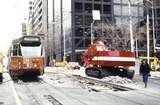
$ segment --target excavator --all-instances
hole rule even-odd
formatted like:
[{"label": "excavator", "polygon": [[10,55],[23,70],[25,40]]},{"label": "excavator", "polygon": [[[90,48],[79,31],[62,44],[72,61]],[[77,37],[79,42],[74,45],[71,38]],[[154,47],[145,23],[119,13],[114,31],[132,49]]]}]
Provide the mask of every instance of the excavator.
[{"label": "excavator", "polygon": [[86,75],[101,78],[111,75],[117,75],[122,77],[126,77],[132,79],[134,75],[135,57],[135,52],[133,52],[125,50],[113,50],[109,48],[101,41],[97,41],[90,45],[90,46],[87,50],[83,55],[83,59],[85,67],[85,71]]}]

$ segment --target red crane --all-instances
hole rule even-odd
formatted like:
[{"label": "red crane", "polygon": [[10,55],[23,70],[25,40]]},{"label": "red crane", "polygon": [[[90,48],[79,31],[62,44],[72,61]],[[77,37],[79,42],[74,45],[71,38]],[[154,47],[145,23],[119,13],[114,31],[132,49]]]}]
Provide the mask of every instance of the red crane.
[{"label": "red crane", "polygon": [[118,75],[124,77],[133,78],[134,73],[135,57],[135,52],[128,51],[122,50],[113,50],[107,47],[106,46],[102,41],[97,41],[91,45],[83,55],[84,65],[85,63],[86,69],[86,74],[90,76],[105,77],[103,76],[110,75]]}]

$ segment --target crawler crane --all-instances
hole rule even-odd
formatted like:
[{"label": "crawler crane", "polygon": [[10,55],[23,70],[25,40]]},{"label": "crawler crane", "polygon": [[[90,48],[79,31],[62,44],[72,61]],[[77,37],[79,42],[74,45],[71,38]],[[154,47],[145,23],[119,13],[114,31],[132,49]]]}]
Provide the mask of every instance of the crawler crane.
[{"label": "crawler crane", "polygon": [[135,52],[128,51],[122,50],[111,50],[108,48],[106,46],[102,41],[97,41],[91,45],[83,55],[83,58],[86,69],[85,68],[86,75],[91,76],[99,77],[100,78],[110,75],[116,75],[129,78],[133,78],[134,74],[135,58]]}]

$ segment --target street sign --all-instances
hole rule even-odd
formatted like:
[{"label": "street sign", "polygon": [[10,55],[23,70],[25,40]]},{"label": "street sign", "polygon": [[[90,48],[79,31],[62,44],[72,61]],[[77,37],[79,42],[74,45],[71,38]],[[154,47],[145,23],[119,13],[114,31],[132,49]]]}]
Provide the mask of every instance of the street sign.
[{"label": "street sign", "polygon": [[100,20],[100,11],[98,10],[92,10],[92,14],[93,20]]}]

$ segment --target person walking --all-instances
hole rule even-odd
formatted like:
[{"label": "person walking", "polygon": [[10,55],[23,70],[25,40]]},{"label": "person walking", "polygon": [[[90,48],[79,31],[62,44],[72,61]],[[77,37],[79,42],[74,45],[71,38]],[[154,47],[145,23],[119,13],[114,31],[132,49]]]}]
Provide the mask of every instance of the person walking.
[{"label": "person walking", "polygon": [[148,77],[150,74],[151,68],[149,64],[148,64],[146,60],[142,60],[140,67],[140,73],[143,77],[143,81],[145,85],[145,88],[147,88]]}]

